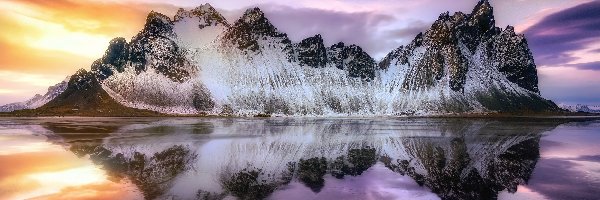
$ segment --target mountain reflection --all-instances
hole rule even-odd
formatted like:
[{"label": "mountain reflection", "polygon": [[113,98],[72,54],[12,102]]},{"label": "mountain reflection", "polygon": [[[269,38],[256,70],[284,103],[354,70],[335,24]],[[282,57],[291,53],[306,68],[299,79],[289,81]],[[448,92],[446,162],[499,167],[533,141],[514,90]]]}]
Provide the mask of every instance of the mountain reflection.
[{"label": "mountain reflection", "polygon": [[136,185],[146,199],[154,199],[162,195],[171,185],[173,179],[182,172],[191,166],[191,162],[195,159],[195,155],[190,153],[189,149],[179,145],[174,146],[160,152],[154,153],[151,157],[137,151],[132,153],[130,157],[125,157],[123,153],[119,153],[115,154],[111,151],[101,146],[95,146],[75,144],[69,149],[79,157],[88,155],[94,163],[102,166],[105,170],[109,172],[109,175],[117,180],[126,177]]},{"label": "mountain reflection", "polygon": [[73,124],[49,122],[41,125],[55,136],[52,141],[66,145],[76,156],[87,157],[100,166],[116,181],[126,178],[135,184],[146,199],[224,199],[232,196],[241,199],[265,199],[278,192],[284,195],[291,190],[289,185],[294,182],[299,183],[317,194],[333,180],[350,181],[349,177],[361,177],[376,164],[380,163],[398,176],[410,177],[418,185],[434,193],[442,199],[495,199],[501,191],[516,192],[519,185],[526,185],[540,156],[540,143],[541,133],[552,129],[568,120],[500,119],[380,119],[376,120],[354,119],[277,119],[261,120],[239,119],[179,119],[153,120],[148,119],[139,121],[126,120],[107,123],[77,122]]}]

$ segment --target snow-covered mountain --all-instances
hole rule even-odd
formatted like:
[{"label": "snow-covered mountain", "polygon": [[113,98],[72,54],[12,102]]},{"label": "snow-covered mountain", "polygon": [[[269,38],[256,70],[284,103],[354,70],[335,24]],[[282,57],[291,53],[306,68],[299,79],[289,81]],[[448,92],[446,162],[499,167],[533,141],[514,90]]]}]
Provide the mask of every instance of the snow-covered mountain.
[{"label": "snow-covered mountain", "polygon": [[67,87],[70,77],[66,77],[63,81],[53,86],[50,86],[47,91],[44,95],[37,94],[33,97],[26,101],[22,102],[13,103],[0,106],[0,112],[11,112],[16,110],[31,109],[35,109],[40,107],[44,105],[59,95],[64,92]]},{"label": "snow-covered mountain", "polygon": [[272,25],[259,8],[248,9],[239,20],[230,23],[208,3],[188,11],[180,8],[174,19],[153,11],[149,14],[143,29],[128,42],[123,37],[112,40],[104,56],[93,63],[90,73],[95,76],[109,95],[125,106],[168,113],[196,114],[201,113],[215,114],[252,115],[261,113],[288,115],[344,115],[415,115],[461,113],[542,111],[558,111],[557,105],[539,96],[536,67],[524,36],[516,34],[511,26],[503,30],[495,26],[492,8],[487,0],[481,0],[471,14],[457,13],[453,15],[444,12],[428,31],[420,34],[408,45],[397,48],[378,63],[359,46],[340,43],[326,47],[320,34],[295,43]]},{"label": "snow-covered mountain", "polygon": [[596,106],[580,104],[573,105],[567,104],[559,104],[558,106],[563,109],[567,110],[571,112],[577,112],[596,113],[600,113],[600,106]]}]

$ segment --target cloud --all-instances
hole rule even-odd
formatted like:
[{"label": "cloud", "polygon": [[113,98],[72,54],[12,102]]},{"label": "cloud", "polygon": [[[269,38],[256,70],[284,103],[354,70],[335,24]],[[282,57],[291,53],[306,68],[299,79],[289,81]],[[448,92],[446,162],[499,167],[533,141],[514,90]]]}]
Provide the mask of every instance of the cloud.
[{"label": "cloud", "polygon": [[600,39],[600,11],[600,1],[593,1],[557,12],[546,17],[534,25],[524,31],[529,41],[530,46],[536,58],[537,63],[541,65],[552,65],[556,66],[561,64],[565,64],[578,60],[577,54],[571,52],[587,48],[590,43]]},{"label": "cloud", "polygon": [[386,37],[394,39],[401,39],[405,41],[411,41],[415,38],[418,33],[426,31],[431,25],[431,23],[427,23],[422,21],[414,21],[410,23],[405,27],[401,28],[387,31],[386,33]]},{"label": "cloud", "polygon": [[143,27],[146,16],[152,9],[169,14],[177,10],[174,6],[165,4],[156,3],[130,2],[126,4],[116,1],[98,1],[54,0],[50,1],[42,0],[24,0],[14,1],[0,1],[0,46],[0,105],[16,101],[22,101],[31,97],[36,93],[45,93],[47,87],[62,81],[64,77],[73,73],[80,68],[89,68],[94,60],[101,57],[107,47],[110,40],[115,37],[124,37],[129,38],[136,34]]},{"label": "cloud", "polygon": [[305,38],[320,34],[323,36],[326,45],[331,45],[341,41],[348,44],[357,44],[370,54],[383,54],[399,45],[393,41],[398,38],[390,37],[381,37],[382,27],[395,21],[394,16],[372,12],[345,12],[319,9],[309,8],[296,8],[278,5],[258,5],[264,11],[266,16],[279,30],[288,34],[291,40],[297,42]]},{"label": "cloud", "polygon": [[538,68],[539,80],[539,86],[543,96],[551,99],[559,103],[565,103],[574,104],[578,103],[589,104],[600,104],[600,87],[597,86],[600,85],[600,70],[586,70],[570,66],[564,66],[562,67],[546,67]]},{"label": "cloud", "polygon": [[595,61],[597,62],[580,63],[576,64],[570,64],[566,66],[569,66],[574,67],[585,70],[600,70],[600,61]]},{"label": "cloud", "polygon": [[584,155],[586,156],[581,156],[575,159],[575,160],[580,161],[597,162],[599,162],[600,164],[600,155]]}]

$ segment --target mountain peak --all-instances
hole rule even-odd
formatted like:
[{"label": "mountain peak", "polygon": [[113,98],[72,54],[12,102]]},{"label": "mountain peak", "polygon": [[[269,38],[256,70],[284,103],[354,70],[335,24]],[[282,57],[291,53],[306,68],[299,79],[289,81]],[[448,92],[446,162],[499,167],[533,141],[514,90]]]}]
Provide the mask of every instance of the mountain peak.
[{"label": "mountain peak", "polygon": [[241,19],[245,21],[247,23],[252,23],[260,20],[264,18],[264,13],[257,7],[253,8],[251,8],[246,10]]},{"label": "mountain peak", "polygon": [[490,4],[488,0],[480,0],[479,2],[474,8],[471,14],[471,18],[470,19],[471,25],[478,27],[481,32],[484,33],[489,30],[495,27],[495,21],[493,12],[493,8]]},{"label": "mountain peak", "polygon": [[214,7],[212,7],[212,5],[208,3],[206,3],[202,5],[197,7],[194,9],[192,10],[200,10],[206,12],[212,12],[216,11]]},{"label": "mountain peak", "polygon": [[165,35],[169,34],[172,30],[172,23],[171,19],[167,16],[161,13],[153,11],[151,11],[148,15],[146,21],[146,23],[143,30],[141,31],[152,35]]},{"label": "mountain peak", "polygon": [[272,25],[268,18],[266,18],[264,13],[258,8],[257,7],[255,8],[251,8],[246,10],[242,17],[240,19],[236,21],[235,26],[239,27],[243,27],[250,26],[250,30],[255,33],[273,33],[278,32],[276,28]]},{"label": "mountain peak", "polygon": [[176,22],[180,21],[186,18],[198,17],[201,23],[200,26],[201,29],[207,26],[211,26],[222,25],[226,27],[230,26],[226,19],[213,7],[207,3],[197,7],[189,11],[182,8],[180,8],[174,18]]},{"label": "mountain peak", "polygon": [[148,22],[158,22],[166,24],[170,23],[171,21],[169,17],[161,13],[157,12],[153,10],[147,15],[147,17],[146,21],[148,25]]},{"label": "mountain peak", "polygon": [[231,41],[238,46],[239,49],[249,49],[253,51],[258,51],[260,47],[257,41],[258,39],[276,38],[286,45],[286,49],[291,48],[291,42],[287,36],[287,34],[279,32],[276,27],[272,25],[259,8],[252,8],[245,11],[244,15],[239,19],[235,23],[225,34],[224,38]]},{"label": "mountain peak", "polygon": [[475,5],[476,10],[478,8],[490,8],[492,7],[490,3],[489,4],[489,0],[480,0],[476,6]]}]

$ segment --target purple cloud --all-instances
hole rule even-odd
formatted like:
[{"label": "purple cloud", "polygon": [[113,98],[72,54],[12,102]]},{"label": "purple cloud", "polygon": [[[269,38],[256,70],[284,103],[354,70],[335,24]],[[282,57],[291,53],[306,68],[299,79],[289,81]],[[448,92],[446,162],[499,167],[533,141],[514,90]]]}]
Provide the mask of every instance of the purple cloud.
[{"label": "purple cloud", "polygon": [[317,34],[321,34],[326,45],[331,45],[341,41],[348,44],[356,44],[360,46],[372,56],[383,55],[400,45],[395,41],[407,36],[402,34],[398,35],[380,34],[386,32],[381,29],[387,24],[396,22],[396,19],[390,15],[373,12],[345,12],[308,8],[296,8],[278,5],[258,5],[269,19],[279,30],[288,34],[291,40],[297,42],[305,38],[313,36]]},{"label": "purple cloud", "polygon": [[421,32],[423,32],[427,30],[431,25],[431,23],[426,23],[422,21],[415,21],[411,23],[407,26],[407,27],[399,29],[387,31],[387,35],[386,36],[391,38],[398,39],[403,39],[406,41],[411,41]]},{"label": "purple cloud", "polygon": [[584,155],[586,156],[581,156],[575,159],[575,160],[580,161],[596,162],[600,162],[600,155]]},{"label": "purple cloud", "polygon": [[595,70],[600,70],[600,61],[596,61],[594,62],[583,63],[575,64],[571,64],[567,66],[570,66],[575,67],[580,69]]},{"label": "purple cloud", "polygon": [[[524,31],[529,41],[530,46],[536,58],[537,63],[541,65],[554,65],[565,64],[577,59],[567,53],[582,49],[591,42],[599,40],[600,34],[600,1],[593,1],[560,11],[546,17],[536,24]],[[588,65],[580,65],[584,68],[600,70],[599,66],[591,67]]]}]

